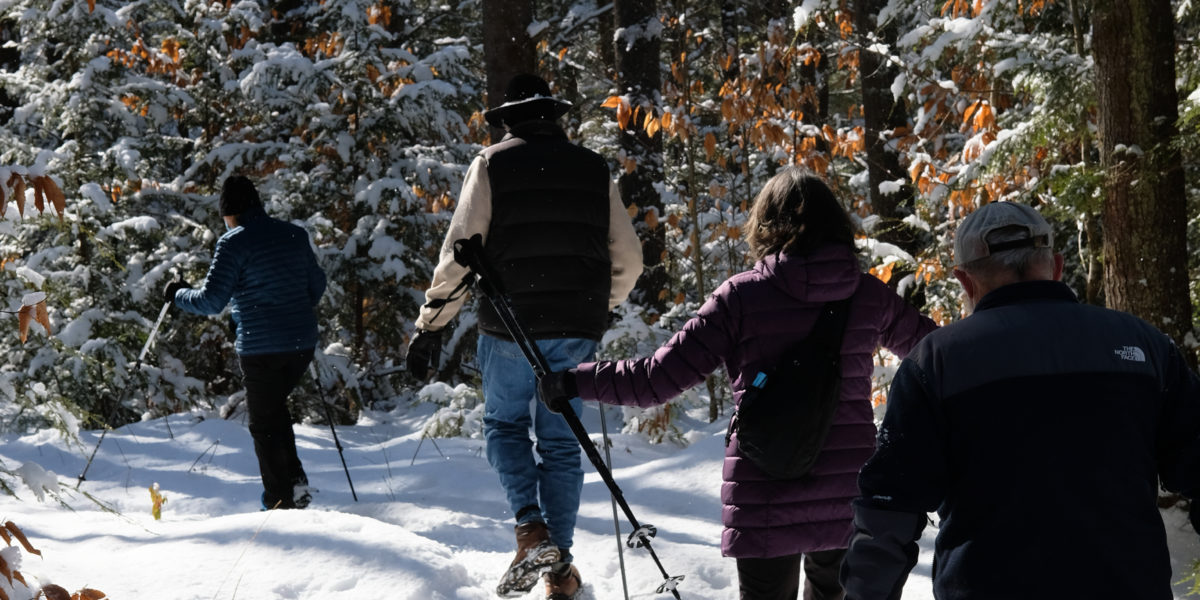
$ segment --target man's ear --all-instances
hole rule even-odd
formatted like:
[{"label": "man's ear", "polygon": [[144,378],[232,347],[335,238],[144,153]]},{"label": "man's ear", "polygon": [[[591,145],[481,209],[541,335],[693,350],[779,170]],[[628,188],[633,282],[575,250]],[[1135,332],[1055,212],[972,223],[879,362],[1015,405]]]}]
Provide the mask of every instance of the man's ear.
[{"label": "man's ear", "polygon": [[968,273],[960,269],[955,268],[953,271],[955,278],[959,281],[963,288],[966,295],[970,298],[974,298],[978,285]]},{"label": "man's ear", "polygon": [[1053,281],[1061,281],[1064,268],[1064,256],[1060,253],[1054,253],[1054,259],[1055,263],[1053,275]]}]

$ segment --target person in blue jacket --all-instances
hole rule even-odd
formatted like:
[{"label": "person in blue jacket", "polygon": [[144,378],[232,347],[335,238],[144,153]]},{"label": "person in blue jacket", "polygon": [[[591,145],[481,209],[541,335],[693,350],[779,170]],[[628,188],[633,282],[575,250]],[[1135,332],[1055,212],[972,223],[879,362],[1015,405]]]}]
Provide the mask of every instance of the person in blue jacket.
[{"label": "person in blue jacket", "polygon": [[261,498],[264,508],[305,508],[311,500],[311,489],[298,456],[287,399],[311,361],[318,338],[316,306],[326,287],[326,276],[318,264],[305,229],[267,216],[252,181],[240,175],[225,179],[218,207],[228,230],[219,240],[203,286],[194,290],[180,278],[169,282],[164,291],[164,299],[188,312],[204,315],[218,314],[232,301],[232,317],[236,325],[236,347],[242,371],[252,437],[264,488]]}]

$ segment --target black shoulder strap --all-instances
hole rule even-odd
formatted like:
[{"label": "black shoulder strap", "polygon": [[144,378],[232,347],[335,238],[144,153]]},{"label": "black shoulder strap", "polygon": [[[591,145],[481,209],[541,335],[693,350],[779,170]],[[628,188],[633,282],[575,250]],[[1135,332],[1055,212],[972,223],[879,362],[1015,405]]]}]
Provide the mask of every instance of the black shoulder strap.
[{"label": "black shoulder strap", "polygon": [[826,303],[823,307],[810,337],[819,347],[839,349],[847,326],[849,307],[853,294],[851,296],[841,300]]}]

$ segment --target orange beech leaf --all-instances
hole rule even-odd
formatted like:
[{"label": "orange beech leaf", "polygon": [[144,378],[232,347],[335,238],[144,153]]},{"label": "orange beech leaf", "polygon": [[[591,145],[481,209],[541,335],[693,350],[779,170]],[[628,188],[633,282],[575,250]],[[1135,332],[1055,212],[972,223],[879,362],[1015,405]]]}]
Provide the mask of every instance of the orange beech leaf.
[{"label": "orange beech leaf", "polygon": [[644,219],[648,227],[652,230],[656,229],[659,223],[658,217],[656,211],[651,210],[647,212]]},{"label": "orange beech leaf", "polygon": [[9,178],[8,187],[13,190],[14,200],[17,205],[19,213],[23,218],[23,212],[25,196],[25,181],[19,174],[13,173]]},{"label": "orange beech leaf", "polygon": [[607,98],[605,100],[601,105],[601,107],[606,108],[618,108],[622,102],[622,97],[614,95]]},{"label": "orange beech leaf", "polygon": [[653,137],[658,127],[658,119],[654,116],[652,111],[647,110],[642,120],[642,127],[645,131],[648,137]]},{"label": "orange beech leaf", "polygon": [[27,539],[25,535],[16,524],[11,521],[7,521],[4,526],[21,544],[27,552],[40,556],[42,555],[42,552],[33,548]]},{"label": "orange beech leaf", "polygon": [[48,313],[45,301],[41,301],[34,305],[34,318],[38,323],[42,325],[48,335],[51,335],[51,325],[48,317]]},{"label": "orange beech leaf", "polygon": [[7,546],[11,546],[11,537],[7,530],[3,528],[0,528],[0,539],[3,539]]},{"label": "orange beech leaf", "polygon": [[34,311],[32,306],[23,306],[18,310],[19,330],[20,341],[23,345],[26,341],[28,336],[29,326],[33,319],[33,315]]},{"label": "orange beech leaf", "polygon": [[626,174],[631,174],[637,170],[638,165],[636,159],[632,157],[627,157],[623,162],[623,167]]},{"label": "orange beech leaf", "polygon": [[673,227],[678,227],[680,219],[679,215],[674,213],[667,216],[667,224]]},{"label": "orange beech leaf", "polygon": [[95,0],[87,0],[89,14],[93,12],[95,8]]},{"label": "orange beech leaf", "polygon": [[636,218],[639,209],[636,204],[630,204],[627,208],[627,212],[630,218]]},{"label": "orange beech leaf", "polygon": [[633,111],[630,105],[623,97],[617,109],[617,119],[619,127],[623,130],[626,130],[630,121],[633,116]]},{"label": "orange beech leaf", "polygon": [[44,192],[46,199],[54,208],[61,221],[65,208],[65,197],[61,189],[54,181],[52,177],[48,176],[43,176]]},{"label": "orange beech leaf", "polygon": [[873,267],[869,270],[870,274],[876,277],[884,283],[888,283],[892,276],[892,271],[895,264],[893,261],[884,265],[880,265],[876,267]]},{"label": "orange beech leaf", "polygon": [[107,597],[107,596],[104,592],[90,588],[82,588],[73,598],[77,596],[79,600],[100,600]]},{"label": "orange beech leaf", "polygon": [[704,143],[704,147],[707,157],[711,159],[715,152],[716,146],[716,140],[715,136],[711,131],[705,135]]},{"label": "orange beech leaf", "polygon": [[683,292],[679,292],[674,299],[674,304],[678,305],[682,304],[687,300]]},{"label": "orange beech leaf", "polygon": [[0,589],[0,600],[10,600],[10,599],[6,592],[5,593],[3,589]]},{"label": "orange beech leaf", "polygon": [[72,600],[68,591],[60,586],[52,584],[48,584],[40,589],[39,596],[43,594],[47,600]]},{"label": "orange beech leaf", "polygon": [[565,45],[559,52],[557,57],[559,61],[563,60],[567,52],[568,49]]},{"label": "orange beech leaf", "polygon": [[0,558],[0,573],[6,578],[11,586],[13,579],[13,575],[7,563],[1,555]]}]

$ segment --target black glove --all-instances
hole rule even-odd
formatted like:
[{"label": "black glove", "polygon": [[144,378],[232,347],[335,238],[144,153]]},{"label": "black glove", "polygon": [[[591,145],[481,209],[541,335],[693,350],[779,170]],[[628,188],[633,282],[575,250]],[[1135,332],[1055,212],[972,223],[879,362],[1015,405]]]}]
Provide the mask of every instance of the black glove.
[{"label": "black glove", "polygon": [[578,396],[576,377],[573,370],[565,370],[548,373],[538,380],[538,389],[541,399],[550,411],[561,414],[569,404],[572,399]]},{"label": "black glove", "polygon": [[430,376],[430,372],[437,369],[442,345],[442,330],[432,331],[418,329],[414,334],[409,345],[406,358],[406,365],[409,372],[414,378],[424,381]]},{"label": "black glove", "polygon": [[191,287],[180,275],[175,279],[168,282],[164,289],[163,296],[164,302],[173,303],[175,299],[176,292],[180,289],[190,289]]}]

